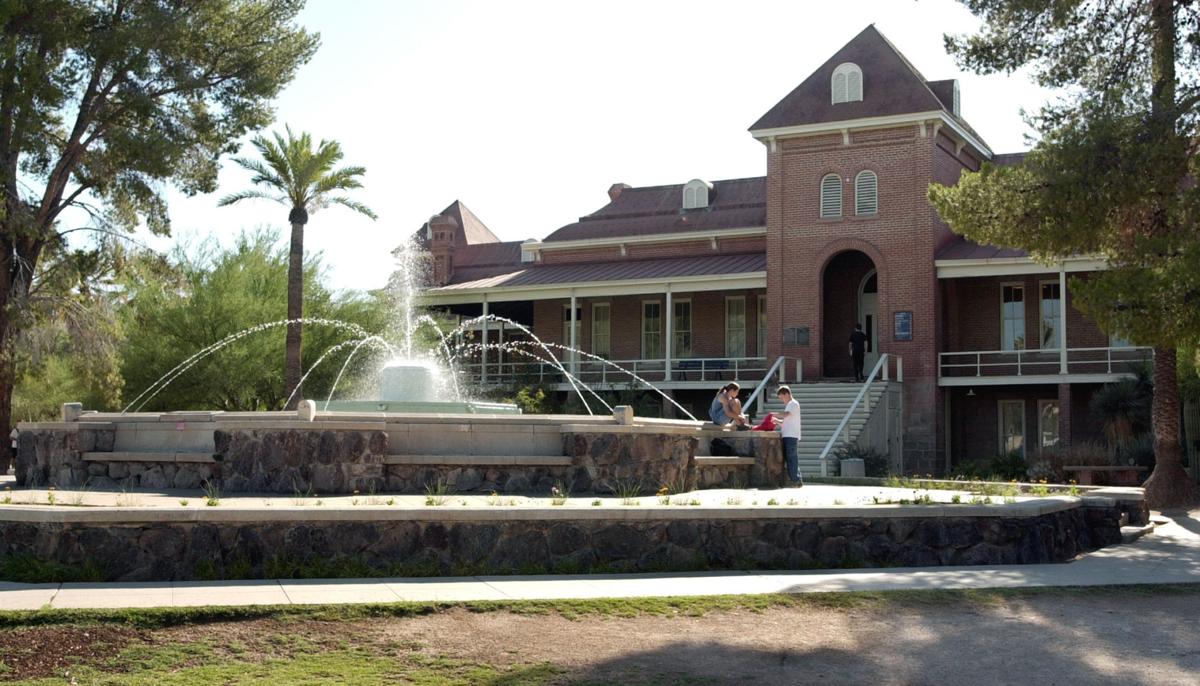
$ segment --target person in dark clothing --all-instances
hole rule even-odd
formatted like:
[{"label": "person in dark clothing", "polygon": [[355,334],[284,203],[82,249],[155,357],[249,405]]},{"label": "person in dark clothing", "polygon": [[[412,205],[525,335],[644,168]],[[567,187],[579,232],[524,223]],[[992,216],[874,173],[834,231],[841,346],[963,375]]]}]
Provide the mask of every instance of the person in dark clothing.
[{"label": "person in dark clothing", "polygon": [[855,325],[855,331],[850,335],[849,342],[849,352],[853,362],[855,381],[860,382],[865,380],[863,367],[864,363],[865,349],[867,338],[863,331],[862,323]]}]

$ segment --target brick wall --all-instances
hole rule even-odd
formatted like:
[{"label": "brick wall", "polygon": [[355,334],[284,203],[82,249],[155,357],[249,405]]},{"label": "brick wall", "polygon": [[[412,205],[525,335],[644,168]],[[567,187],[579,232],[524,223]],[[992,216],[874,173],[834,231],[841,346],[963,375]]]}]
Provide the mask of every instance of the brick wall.
[{"label": "brick wall", "polygon": [[[673,302],[685,300],[692,302],[692,358],[726,358],[725,323],[726,297],[744,298],[746,303],[746,321],[747,357],[756,356],[757,334],[757,298],[765,292],[761,289],[745,290],[692,292],[676,292],[672,294]],[[665,294],[648,294],[599,298],[577,298],[577,305],[580,309],[581,323],[577,346],[583,350],[592,353],[592,312],[594,303],[609,303],[610,313],[611,359],[618,360],[642,359],[641,340],[643,302],[658,302],[663,309],[660,330],[665,345],[666,325]],[[568,341],[563,339],[563,317],[569,317],[568,299],[534,301],[534,331],[541,340],[567,345]]]},{"label": "brick wall", "polygon": [[[904,357],[907,467],[911,470],[935,469],[938,448],[939,394],[936,382],[936,351],[940,346],[934,254],[948,238],[926,198],[928,185],[935,177],[935,159],[943,177],[952,166],[927,130],[925,137],[916,125],[851,134],[847,145],[840,134],[781,140],[768,155],[768,270],[769,314],[773,333],[780,334],[778,327],[809,327],[811,345],[783,347],[781,336],[774,338],[771,355],[782,354],[802,358],[808,377],[844,373],[834,355],[825,357],[827,345],[844,345],[845,325],[822,321],[821,313],[833,291],[854,291],[859,283],[825,283],[824,268],[842,251],[859,251],[869,259],[878,272],[879,351]],[[866,168],[878,176],[879,211],[876,216],[854,217],[854,176]],[[829,220],[819,218],[819,188],[822,177],[833,172],[843,178],[843,219]],[[913,312],[913,341],[893,341],[892,322],[896,311]]]},{"label": "brick wall", "polygon": [[[1040,289],[1042,283],[1058,283],[1058,274],[1036,274],[1008,277],[942,279],[941,289],[947,297],[946,315],[948,322],[945,351],[1001,350],[1001,289],[1004,284],[1018,284],[1024,287],[1026,349],[1040,348],[1041,306]],[[1067,305],[1067,345],[1072,348],[1108,346],[1108,338],[1091,319],[1075,308],[1068,282]]]}]

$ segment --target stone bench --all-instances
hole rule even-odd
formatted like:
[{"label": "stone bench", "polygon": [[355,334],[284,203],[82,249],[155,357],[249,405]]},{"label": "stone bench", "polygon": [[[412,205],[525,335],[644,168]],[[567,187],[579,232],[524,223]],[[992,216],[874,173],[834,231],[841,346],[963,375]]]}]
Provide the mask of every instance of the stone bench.
[{"label": "stone bench", "polygon": [[573,460],[567,456],[537,455],[526,456],[508,455],[449,455],[427,454],[389,454],[384,459],[385,465],[426,465],[489,466],[570,466]]},{"label": "stone bench", "polygon": [[1144,466],[1124,465],[1089,466],[1083,465],[1063,466],[1064,473],[1077,475],[1076,481],[1080,485],[1094,485],[1096,475],[1106,474],[1112,485],[1121,486],[1137,486],[1141,481],[1141,475],[1149,469]]}]

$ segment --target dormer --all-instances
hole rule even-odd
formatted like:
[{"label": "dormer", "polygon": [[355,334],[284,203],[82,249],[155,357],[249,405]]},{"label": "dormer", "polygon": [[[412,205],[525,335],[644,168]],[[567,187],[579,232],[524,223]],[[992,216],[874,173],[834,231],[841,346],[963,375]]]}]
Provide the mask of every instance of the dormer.
[{"label": "dormer", "polygon": [[713,188],[713,184],[709,182],[699,179],[693,179],[684,185],[682,196],[682,208],[685,210],[706,208],[709,206],[710,194]]},{"label": "dormer", "polygon": [[858,65],[850,62],[846,62],[837,66],[833,71],[831,78],[831,96],[833,104],[863,101],[863,82],[862,71]]}]

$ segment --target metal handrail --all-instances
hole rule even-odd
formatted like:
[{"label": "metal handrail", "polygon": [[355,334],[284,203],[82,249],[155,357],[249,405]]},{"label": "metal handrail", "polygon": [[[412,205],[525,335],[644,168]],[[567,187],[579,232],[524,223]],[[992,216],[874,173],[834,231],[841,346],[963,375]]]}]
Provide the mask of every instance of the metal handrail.
[{"label": "metal handrail", "polygon": [[839,424],[824,447],[819,457],[821,464],[821,476],[828,476],[827,457],[840,434],[844,432],[854,412],[866,396],[872,384],[880,373],[881,368],[886,369],[888,354],[883,352],[875,365]]},{"label": "metal handrail", "polygon": [[[1060,363],[1058,348],[1040,349],[965,351],[951,351],[939,353],[939,376],[946,376],[950,370],[974,370],[974,376],[982,377],[987,369],[999,367],[1016,368],[1018,376],[1023,374],[1025,367],[1042,367],[1052,365],[1058,367]],[[1144,346],[1132,346],[1112,347],[1066,348],[1067,365],[1104,364],[1108,374],[1112,372],[1113,363],[1133,362],[1139,359],[1144,359],[1147,352],[1152,353],[1152,348]],[[1077,353],[1105,353],[1104,359],[1091,360],[1078,358]],[[982,362],[984,356],[1002,356],[1008,358],[997,361]],[[966,361],[946,361],[955,357],[966,358]]]},{"label": "metal handrail", "polygon": [[755,400],[762,392],[766,386],[786,360],[785,356],[779,356],[768,370],[762,379],[748,398],[743,407],[752,407]]}]

